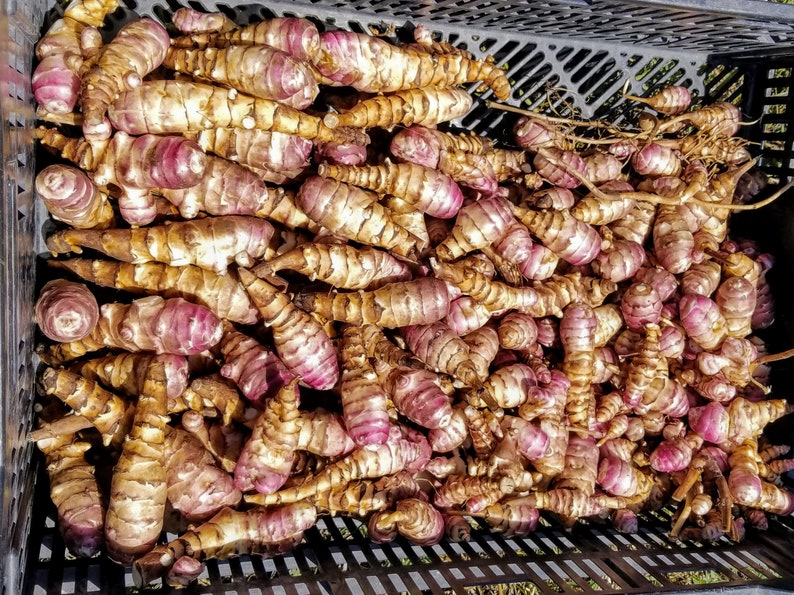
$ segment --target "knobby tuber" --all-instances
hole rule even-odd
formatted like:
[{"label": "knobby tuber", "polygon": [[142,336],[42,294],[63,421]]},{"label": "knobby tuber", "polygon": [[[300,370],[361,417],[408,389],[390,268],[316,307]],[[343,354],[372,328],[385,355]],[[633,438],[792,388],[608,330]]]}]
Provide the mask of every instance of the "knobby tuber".
[{"label": "knobby tuber", "polygon": [[[756,166],[738,132],[740,111],[727,102],[690,109],[688,93],[675,86],[645,100],[626,94],[623,99],[650,105],[635,127],[534,114],[518,120],[511,145],[454,128],[473,106],[473,96],[460,85],[484,83],[498,99],[511,94],[502,68],[434,38],[419,24],[412,46],[393,45],[384,37],[318,29],[307,18],[270,19],[240,27],[225,14],[183,10],[172,23],[184,35],[167,41],[151,20],[140,20],[104,45],[98,30],[114,4],[75,0],[40,45],[42,65],[51,68],[36,91],[42,121],[84,127],[79,139],[43,125],[36,134],[43,146],[81,169],[56,165],[37,178],[37,189],[56,222],[47,240],[49,270],[81,279],[84,299],[98,286],[149,297],[93,306],[74,299],[61,311],[44,289],[35,317],[42,332],[40,390],[60,411],[31,434],[50,461],[75,470],[73,485],[54,494],[75,555],[92,555],[105,537],[105,553],[132,568],[135,582],[185,586],[199,577],[205,559],[243,553],[270,555],[295,547],[320,514],[355,515],[379,542],[402,536],[420,545],[470,537],[472,516],[506,535],[535,531],[541,510],[568,530],[578,518],[611,522],[617,531],[634,531],[643,511],[680,501],[671,538],[741,537],[742,517],[790,513],[794,499],[780,477],[794,465],[777,450],[757,447],[766,426],[792,409],[782,398],[770,398],[769,349],[755,333],[775,318],[766,273],[774,263],[757,245],[729,238],[729,214],[761,190],[739,181]],[[86,445],[117,457],[107,513],[100,521]],[[155,545],[167,500],[176,522],[201,524],[168,543]],[[79,523],[82,504],[87,512],[84,536],[66,528]],[[131,48],[131,39],[152,33],[152,42]],[[65,497],[84,485],[88,491],[80,502]],[[91,250],[88,259],[64,256]],[[254,72],[251,57],[267,66]]]}]

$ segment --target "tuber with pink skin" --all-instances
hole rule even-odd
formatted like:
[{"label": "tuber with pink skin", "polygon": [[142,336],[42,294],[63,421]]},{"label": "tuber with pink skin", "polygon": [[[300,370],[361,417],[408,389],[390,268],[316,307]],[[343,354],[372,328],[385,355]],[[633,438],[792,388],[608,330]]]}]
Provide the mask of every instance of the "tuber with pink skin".
[{"label": "tuber with pink skin", "polygon": [[509,93],[509,82],[504,72],[491,62],[474,60],[461,54],[432,54],[406,47],[397,46],[384,39],[363,33],[335,30],[320,33],[320,50],[312,63],[329,84],[340,86],[351,86],[359,91],[383,93],[422,87],[446,87],[474,82],[482,82],[491,88],[498,99],[506,99]]},{"label": "tuber with pink skin", "polygon": [[470,358],[477,372],[480,379],[484,381],[488,376],[490,372],[490,367],[499,350],[498,333],[493,325],[487,324],[475,330],[463,335],[462,338],[469,347]]},{"label": "tuber with pink skin", "polygon": [[301,171],[308,166],[310,155],[314,146],[312,141],[293,134],[255,129],[233,128],[211,128],[187,133],[182,135],[194,141],[205,151],[252,168],[291,173]]},{"label": "tuber with pink skin", "polygon": [[592,386],[594,367],[595,334],[597,322],[593,308],[587,304],[573,303],[564,310],[560,325],[560,337],[564,353],[561,370],[568,378],[570,382],[565,409],[571,425],[586,428],[594,415],[595,407],[595,399]]},{"label": "tuber with pink skin", "polygon": [[791,412],[791,406],[783,399],[773,399],[756,403],[748,401],[741,397],[736,397],[726,406],[718,402],[710,402],[705,405],[691,408],[688,414],[689,427],[706,441],[716,445],[737,445],[747,439],[757,437],[769,423],[786,415]]},{"label": "tuber with pink skin", "polygon": [[389,531],[393,527],[402,536],[412,543],[421,546],[431,546],[440,542],[445,533],[445,524],[442,514],[431,504],[419,498],[404,498],[397,502],[394,512],[380,513],[375,524],[379,532]]},{"label": "tuber with pink skin", "polygon": [[713,260],[705,260],[699,263],[693,263],[690,268],[684,271],[681,280],[681,288],[683,293],[702,295],[706,297],[711,297],[719,286],[722,275],[722,270],[720,264]]},{"label": "tuber with pink skin", "polygon": [[395,368],[387,377],[383,384],[390,395],[392,401],[397,410],[408,419],[421,427],[432,430],[446,427],[450,422],[453,412],[450,397],[439,387],[437,375],[428,370],[405,368]]},{"label": "tuber with pink skin", "polygon": [[180,33],[185,34],[225,32],[236,28],[236,24],[223,13],[219,12],[208,13],[198,11],[188,7],[176,9],[171,16],[172,23]]},{"label": "tuber with pink skin", "polygon": [[533,461],[545,455],[549,446],[549,438],[538,426],[520,417],[507,415],[501,420],[501,427],[506,436],[512,436],[515,440],[515,444],[519,453],[529,461]]},{"label": "tuber with pink skin", "polygon": [[656,178],[664,176],[678,176],[682,170],[682,166],[681,161],[674,150],[664,145],[655,142],[651,142],[632,155],[630,161],[631,165],[635,172],[642,176]]},{"label": "tuber with pink skin", "polygon": [[472,134],[456,134],[418,125],[412,125],[396,131],[391,140],[389,146],[389,152],[400,161],[412,163],[430,168],[439,168],[442,151],[455,153],[460,152],[478,155],[483,155],[493,150],[493,142],[486,137]]},{"label": "tuber with pink skin", "polygon": [[113,209],[106,193],[100,191],[85,172],[77,168],[64,164],[53,164],[42,169],[37,175],[35,181],[35,191],[42,200],[53,218],[72,227],[81,228],[106,228],[112,226],[114,219]]},{"label": "tuber with pink skin", "polygon": [[646,258],[645,248],[636,242],[627,240],[616,240],[603,247],[601,251],[591,263],[594,273],[604,279],[619,282],[634,278],[637,272],[645,262]]},{"label": "tuber with pink skin", "polygon": [[646,324],[658,324],[661,318],[662,302],[656,290],[651,285],[644,283],[632,283],[626,290],[621,299],[620,305],[622,314],[628,328],[634,330],[642,329]]},{"label": "tuber with pink skin", "polygon": [[718,347],[727,338],[727,322],[716,302],[707,297],[695,294],[684,294],[679,301],[679,310],[680,322],[690,339],[703,349],[710,350]]},{"label": "tuber with pink skin", "polygon": [[585,161],[579,154],[572,151],[549,148],[543,148],[533,158],[533,165],[537,173],[553,185],[565,188],[575,188],[581,185],[581,179],[587,177],[587,166]]},{"label": "tuber with pink skin", "polygon": [[[135,560],[132,566],[132,576],[136,585],[143,586],[165,575],[187,555],[200,563],[208,559],[226,559],[243,553],[265,555],[279,552],[280,543],[295,546],[295,537],[302,537],[303,532],[316,524],[318,512],[314,506],[308,503],[301,502],[273,508],[256,507],[242,512],[228,507],[221,510],[207,521],[181,534],[177,538],[156,547]],[[188,567],[188,573],[194,573],[195,569]]]},{"label": "tuber with pink skin", "polygon": [[313,157],[316,162],[321,164],[326,163],[334,165],[355,166],[361,166],[365,164],[368,158],[367,147],[363,145],[354,143],[323,142],[319,141],[314,143]]},{"label": "tuber with pink skin", "polygon": [[236,89],[251,96],[274,100],[299,110],[307,109],[319,94],[319,87],[311,68],[304,62],[296,59],[285,51],[266,45],[242,45],[232,44],[221,48],[187,48],[171,47],[164,57],[163,66],[180,73],[190,74],[200,80],[206,80]]},{"label": "tuber with pink skin", "polygon": [[435,322],[427,324],[409,325],[400,330],[407,348],[432,369],[449,374],[465,386],[474,387],[480,384],[478,373],[469,355],[469,345],[461,338],[452,332],[450,328],[441,322]]},{"label": "tuber with pink skin", "polygon": [[610,153],[598,151],[584,157],[586,168],[586,177],[592,184],[601,185],[608,182],[617,180],[620,175],[623,166],[619,159]]},{"label": "tuber with pink skin", "polygon": [[500,197],[492,197],[478,200],[463,206],[458,212],[451,232],[435,249],[437,257],[443,261],[450,261],[455,260],[470,252],[487,247],[503,236],[508,225],[513,219],[509,203]]},{"label": "tuber with pink skin", "polygon": [[166,426],[164,459],[166,471],[167,497],[172,507],[193,522],[206,519],[212,516],[225,506],[235,506],[241,501],[242,494],[234,485],[232,477],[216,465],[212,456],[195,436],[181,429]]},{"label": "tuber with pink skin", "polygon": [[220,370],[222,376],[233,381],[246,398],[254,402],[263,401],[275,395],[278,390],[289,382],[294,376],[276,354],[255,339],[229,327],[224,333],[219,346],[224,362]]},{"label": "tuber with pink skin", "polygon": [[140,18],[125,25],[108,44],[101,49],[98,60],[82,77],[79,103],[86,125],[97,125],[103,121],[108,107],[120,92],[139,86],[143,78],[162,64],[170,44],[170,38],[165,28],[155,20],[148,18]]},{"label": "tuber with pink skin", "polygon": [[514,219],[507,224],[502,236],[493,243],[494,250],[507,260],[518,263],[522,263],[531,257],[533,242],[531,235],[527,227]]},{"label": "tuber with pink skin", "polygon": [[63,279],[53,279],[45,284],[41,289],[37,300],[34,306],[34,316],[37,324],[44,335],[53,341],[62,342],[79,341],[91,334],[100,319],[100,308],[95,296],[84,284]]},{"label": "tuber with pink skin", "polygon": [[654,252],[660,265],[673,274],[680,274],[687,270],[692,264],[695,244],[693,234],[686,222],[684,207],[680,206],[667,206],[663,205],[659,207],[657,216],[653,226],[653,240]]},{"label": "tuber with pink skin", "polygon": [[406,229],[396,223],[392,214],[377,202],[377,195],[371,191],[321,176],[312,176],[302,183],[296,197],[297,204],[316,223],[345,238],[367,244],[384,248],[402,256],[411,256],[418,252],[418,239]]},{"label": "tuber with pink skin", "polygon": [[105,303],[100,308],[100,318],[90,333],[80,340],[53,345],[40,351],[40,357],[52,362],[64,362],[80,357],[86,353],[109,347],[135,352],[148,351],[160,354],[191,355],[203,352],[217,344],[222,336],[223,328],[220,319],[207,308],[180,298],[165,299],[159,296],[151,296],[134,300],[130,303]]},{"label": "tuber with pink skin", "polygon": [[522,350],[528,350],[536,343],[538,336],[538,330],[534,317],[524,313],[518,312],[510,312],[500,319],[497,325],[497,330],[500,346],[505,349]]},{"label": "tuber with pink skin", "polygon": [[361,327],[351,324],[347,324],[342,327],[340,349],[341,372],[340,395],[344,422],[348,433],[355,444],[362,446],[369,444],[384,444],[389,436],[390,422],[388,408],[388,390],[381,384],[375,369],[366,354]]},{"label": "tuber with pink skin", "polygon": [[272,329],[274,346],[281,360],[291,373],[300,378],[300,382],[305,386],[321,390],[328,390],[336,384],[339,376],[339,368],[334,347],[323,326],[309,314],[293,305],[288,296],[264,280],[258,278],[247,269],[239,268],[238,273],[241,282],[248,292],[254,305],[258,309],[264,324]]},{"label": "tuber with pink skin", "polygon": [[746,337],[752,333],[752,319],[756,306],[757,295],[755,286],[749,281],[743,277],[728,277],[717,288],[714,299],[725,319],[727,334],[732,337]]},{"label": "tuber with pink skin", "polygon": [[234,486],[242,492],[254,490],[263,494],[275,493],[286,481],[290,473],[301,427],[300,414],[298,409],[300,398],[297,378],[291,380],[272,397],[265,401],[263,412],[255,420],[251,435],[244,446],[234,469]]},{"label": "tuber with pink skin", "polygon": [[677,438],[662,440],[651,453],[649,459],[649,463],[652,468],[657,471],[667,473],[671,473],[687,469],[691,463],[695,451],[702,446],[703,439],[696,434],[688,433],[686,436]]},{"label": "tuber with pink skin", "polygon": [[321,408],[316,408],[310,411],[301,411],[300,422],[301,426],[297,446],[297,450],[304,450],[323,457],[341,457],[352,451],[356,446],[346,430],[343,419],[340,415]]},{"label": "tuber with pink skin", "polygon": [[574,218],[568,210],[554,211],[536,211],[515,207],[513,211],[516,216],[544,246],[571,265],[582,265],[590,262],[600,253],[602,240],[595,228]]},{"label": "tuber with pink skin", "polygon": [[446,426],[435,429],[431,429],[428,433],[428,440],[433,452],[442,453],[452,452],[461,446],[468,437],[468,422],[465,413],[461,407],[455,406]]},{"label": "tuber with pink skin", "polygon": [[463,193],[452,178],[438,170],[408,163],[392,163],[388,161],[381,165],[371,165],[351,166],[322,163],[318,166],[317,173],[321,176],[373,191],[379,194],[388,194],[400,197],[415,209],[423,212],[430,216],[446,219],[454,217],[460,209],[463,202]]},{"label": "tuber with pink skin", "polygon": [[541,148],[558,148],[561,144],[562,136],[556,128],[540,120],[529,115],[522,115],[517,120],[512,131],[513,138],[518,146],[533,153],[537,153]]},{"label": "tuber with pink skin", "polygon": [[450,301],[449,312],[443,320],[457,335],[465,335],[479,329],[491,319],[492,313],[488,308],[479,303],[470,296],[461,296]]}]

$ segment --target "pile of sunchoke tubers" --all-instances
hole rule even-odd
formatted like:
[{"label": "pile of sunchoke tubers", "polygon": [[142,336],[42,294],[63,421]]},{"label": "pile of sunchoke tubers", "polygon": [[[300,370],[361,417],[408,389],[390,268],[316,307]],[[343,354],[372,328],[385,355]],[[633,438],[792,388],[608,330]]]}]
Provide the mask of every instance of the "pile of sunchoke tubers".
[{"label": "pile of sunchoke tubers", "polygon": [[[51,161],[36,177],[36,191],[54,219],[47,275],[34,309],[41,336],[37,426],[31,436],[45,457],[61,535],[74,556],[104,555],[132,569],[137,584],[188,585],[201,574],[204,560],[246,553],[272,555],[295,547],[322,514],[361,518],[375,542],[403,537],[420,545],[468,539],[477,523],[508,536],[531,533],[543,517],[572,531],[579,522],[613,524],[617,531],[634,532],[644,512],[674,506],[673,540],[741,539],[745,530],[794,511],[794,496],[781,479],[794,465],[785,445],[769,444],[764,427],[793,410],[784,399],[769,396],[770,354],[757,332],[773,323],[774,305],[766,275],[773,261],[750,239],[729,237],[731,214],[766,189],[740,131],[740,110],[723,102],[692,108],[689,90],[673,85],[648,98],[624,96],[646,110],[632,126],[528,113],[516,114],[511,146],[447,126],[471,110],[475,86],[503,102],[511,93],[506,72],[417,28],[411,44],[340,30],[321,31],[307,18],[274,18],[241,27],[222,14],[176,10],[170,31],[151,18],[132,20],[105,42],[99,28],[118,7],[114,0],[73,0],[39,42],[33,84],[41,124],[36,135]],[[161,540],[167,527],[181,535],[170,543]]]}]

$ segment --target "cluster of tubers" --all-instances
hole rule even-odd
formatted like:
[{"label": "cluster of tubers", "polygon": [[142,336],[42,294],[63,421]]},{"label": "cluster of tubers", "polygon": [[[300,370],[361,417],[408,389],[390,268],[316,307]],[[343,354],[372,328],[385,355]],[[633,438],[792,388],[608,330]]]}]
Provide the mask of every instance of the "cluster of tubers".
[{"label": "cluster of tubers", "polygon": [[[483,85],[496,100],[508,99],[511,83],[497,66],[437,40],[420,26],[411,45],[344,31],[319,31],[309,19],[279,18],[240,27],[224,16],[180,8],[172,17],[177,37],[151,18],[132,21],[105,44],[97,28],[118,6],[111,0],[74,0],[38,44],[34,88],[42,123],[37,136],[54,161],[38,173],[35,188],[58,226],[47,238],[49,274],[35,307],[41,333],[38,424],[32,436],[46,460],[62,536],[74,556],[105,555],[131,568],[139,586],[158,580],[181,587],[198,578],[206,558],[286,552],[322,514],[350,514],[366,522],[371,539],[384,543],[400,535],[420,545],[470,537],[473,518],[508,536],[534,531],[542,512],[569,530],[579,522],[611,522],[618,531],[635,531],[642,512],[677,503],[672,539],[741,539],[745,526],[794,511],[794,496],[781,479],[794,465],[785,447],[766,443],[764,427],[792,410],[786,400],[769,398],[767,347],[758,332],[773,323],[774,307],[766,276],[773,259],[750,240],[729,237],[729,215],[762,189],[742,195],[736,188],[755,172],[735,106],[721,102],[692,109],[688,90],[671,86],[651,98],[625,97],[649,105],[634,128],[524,113],[516,120],[510,145],[443,126],[471,109],[473,97],[464,85]],[[166,526],[181,534],[171,542],[160,541]]]}]

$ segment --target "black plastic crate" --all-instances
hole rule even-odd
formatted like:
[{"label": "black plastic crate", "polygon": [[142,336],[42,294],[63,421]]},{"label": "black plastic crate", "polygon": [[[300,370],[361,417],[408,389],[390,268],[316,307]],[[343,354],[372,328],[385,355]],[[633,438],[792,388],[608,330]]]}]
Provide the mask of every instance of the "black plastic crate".
[{"label": "black plastic crate", "polygon": [[[621,91],[628,80],[631,93],[644,96],[668,84],[686,85],[700,101],[728,100],[740,106],[749,125],[743,129],[766,172],[785,182],[794,170],[794,6],[758,0],[672,0],[667,2],[634,0],[366,0],[278,2],[264,4],[202,1],[188,3],[203,10],[223,10],[241,24],[276,15],[308,16],[322,26],[359,30],[399,28],[423,23],[448,40],[479,55],[492,55],[513,80],[512,105],[592,118],[607,117],[618,123],[639,108],[622,100]],[[672,544],[666,537],[672,510],[645,518],[637,535],[619,535],[607,527],[579,525],[569,534],[548,523],[526,538],[509,539],[476,530],[471,542],[422,548],[400,541],[387,545],[375,545],[363,536],[358,521],[324,518],[296,551],[274,559],[247,558],[208,563],[204,576],[187,593],[326,593],[459,592],[476,585],[521,583],[528,593],[677,591],[695,589],[794,590],[794,530],[786,518],[761,535],[751,532],[742,543]],[[2,497],[0,532],[7,544],[0,560],[0,593],[131,593],[131,573],[100,559],[76,560],[68,556],[57,532],[37,454],[26,438],[32,424],[34,365],[32,312],[37,254],[42,253],[41,229],[46,215],[33,199],[32,184],[35,165],[34,108],[30,85],[34,45],[45,25],[59,14],[48,1],[4,0],[0,27],[0,44],[3,180],[0,308],[7,320],[0,328],[0,429]],[[778,303],[777,331],[782,345],[791,346],[794,328],[787,283],[794,271],[792,214],[785,197],[766,209],[738,216],[738,222],[777,256],[773,281]],[[514,115],[485,108],[488,92],[477,96],[473,111],[454,125],[498,138],[507,138]],[[152,15],[165,22],[181,2],[127,0],[112,19],[111,28],[136,15]],[[777,368],[777,387],[790,385],[786,365]],[[792,428],[778,423],[772,430],[788,442]],[[169,591],[156,586],[146,591]]]}]

